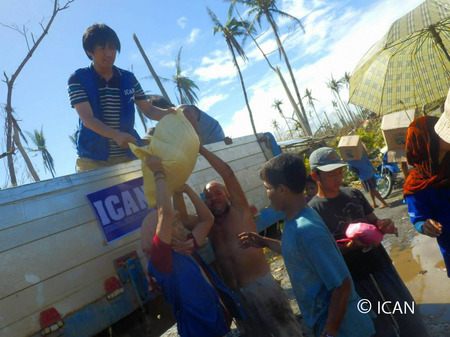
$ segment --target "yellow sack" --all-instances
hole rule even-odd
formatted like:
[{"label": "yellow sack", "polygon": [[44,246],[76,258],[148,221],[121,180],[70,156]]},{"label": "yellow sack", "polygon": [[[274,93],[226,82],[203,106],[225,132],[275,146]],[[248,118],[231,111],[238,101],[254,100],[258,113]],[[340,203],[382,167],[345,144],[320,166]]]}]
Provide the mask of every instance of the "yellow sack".
[{"label": "yellow sack", "polygon": [[144,162],[147,155],[155,155],[161,158],[162,163],[166,176],[166,180],[170,196],[187,181],[195,166],[197,159],[200,144],[198,136],[190,123],[181,111],[177,110],[175,114],[170,114],[165,116],[157,123],[154,133],[150,138],[148,146],[139,147],[129,144],[131,150],[142,162],[142,167],[144,183],[144,190],[149,208],[156,206],[156,191],[153,174]]}]

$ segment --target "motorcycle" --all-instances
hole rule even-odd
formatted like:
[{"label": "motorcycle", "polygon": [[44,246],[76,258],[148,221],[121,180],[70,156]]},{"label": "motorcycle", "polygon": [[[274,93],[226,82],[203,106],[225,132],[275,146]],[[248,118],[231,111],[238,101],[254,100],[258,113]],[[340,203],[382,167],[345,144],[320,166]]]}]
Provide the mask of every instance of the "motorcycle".
[{"label": "motorcycle", "polygon": [[383,153],[381,163],[380,165],[376,166],[376,172],[375,176],[378,190],[380,194],[383,198],[387,198],[391,194],[397,175],[401,171],[396,162],[387,162],[387,151]]}]

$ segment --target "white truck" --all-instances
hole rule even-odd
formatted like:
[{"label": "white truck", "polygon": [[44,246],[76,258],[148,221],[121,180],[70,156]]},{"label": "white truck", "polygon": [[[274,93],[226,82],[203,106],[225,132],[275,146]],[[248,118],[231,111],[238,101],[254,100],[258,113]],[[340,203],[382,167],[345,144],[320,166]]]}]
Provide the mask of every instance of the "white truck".
[{"label": "white truck", "polygon": [[[148,292],[147,282],[142,268],[143,256],[141,249],[139,229],[107,243],[99,218],[86,195],[142,177],[140,161],[136,161],[87,172],[79,173],[8,189],[0,190],[0,337],[42,336],[93,336],[154,299],[156,295]],[[280,151],[271,134],[259,134],[233,139],[232,146],[221,143],[210,144],[206,147],[227,162],[234,169],[254,212],[259,231],[278,221],[281,215],[270,208],[259,174],[261,165]],[[131,212],[142,203],[142,193],[136,187],[133,193],[120,193],[109,197],[110,202],[105,209],[110,208],[116,215]],[[203,157],[199,156],[193,173],[188,182],[197,192],[201,192],[206,182],[220,178]],[[204,257],[212,262],[211,251],[204,247]]]}]

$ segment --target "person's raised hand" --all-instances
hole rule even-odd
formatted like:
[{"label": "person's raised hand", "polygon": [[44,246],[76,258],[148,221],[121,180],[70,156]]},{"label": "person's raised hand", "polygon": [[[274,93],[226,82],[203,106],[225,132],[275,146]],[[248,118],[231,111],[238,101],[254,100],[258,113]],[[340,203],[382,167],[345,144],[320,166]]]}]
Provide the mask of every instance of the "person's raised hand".
[{"label": "person's raised hand", "polygon": [[182,186],[178,189],[173,192],[175,193],[187,193],[190,188],[191,187],[187,184],[183,184],[183,186]]},{"label": "person's raised hand", "polygon": [[441,235],[442,231],[442,225],[438,222],[432,219],[427,219],[423,224],[422,229],[423,233],[431,237],[437,237]]},{"label": "person's raised hand", "polygon": [[167,108],[166,110],[169,115],[170,113],[175,114],[177,113],[177,110],[175,108],[171,107]]},{"label": "person's raised hand", "polygon": [[231,145],[233,142],[231,138],[229,137],[225,137],[224,139],[224,143],[227,145]]},{"label": "person's raised hand", "polygon": [[172,249],[177,252],[182,254],[189,255],[193,253],[194,249],[194,243],[193,239],[188,239],[183,241],[178,239],[174,237],[172,237],[171,246],[172,244]]},{"label": "person's raised hand", "polygon": [[146,157],[146,164],[151,171],[154,172],[159,171],[163,171],[163,168],[161,160],[158,156],[150,155]]}]

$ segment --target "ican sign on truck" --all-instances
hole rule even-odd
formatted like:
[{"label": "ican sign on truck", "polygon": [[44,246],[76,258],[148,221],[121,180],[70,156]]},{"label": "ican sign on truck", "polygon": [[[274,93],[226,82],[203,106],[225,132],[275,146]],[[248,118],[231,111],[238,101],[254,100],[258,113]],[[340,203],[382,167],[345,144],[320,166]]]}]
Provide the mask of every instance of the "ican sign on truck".
[{"label": "ican sign on truck", "polygon": [[[63,336],[92,336],[133,312],[159,294],[149,293],[143,268],[143,257],[140,240],[140,223],[148,210],[142,187],[142,175],[139,160],[8,189],[0,190],[0,266],[1,270],[0,287],[0,337],[39,336],[52,333]],[[260,134],[257,139],[254,135],[234,139],[231,145],[220,143],[210,144],[205,147],[228,163],[234,170],[254,211],[258,229],[261,230],[279,220],[280,215],[268,208],[269,202],[259,176],[260,166],[280,151],[270,134]],[[203,188],[208,181],[221,179],[203,157],[199,156],[195,169],[188,182],[199,194]],[[211,254],[211,249],[203,249],[204,254]],[[213,256],[206,256],[206,260],[212,261]]]}]

